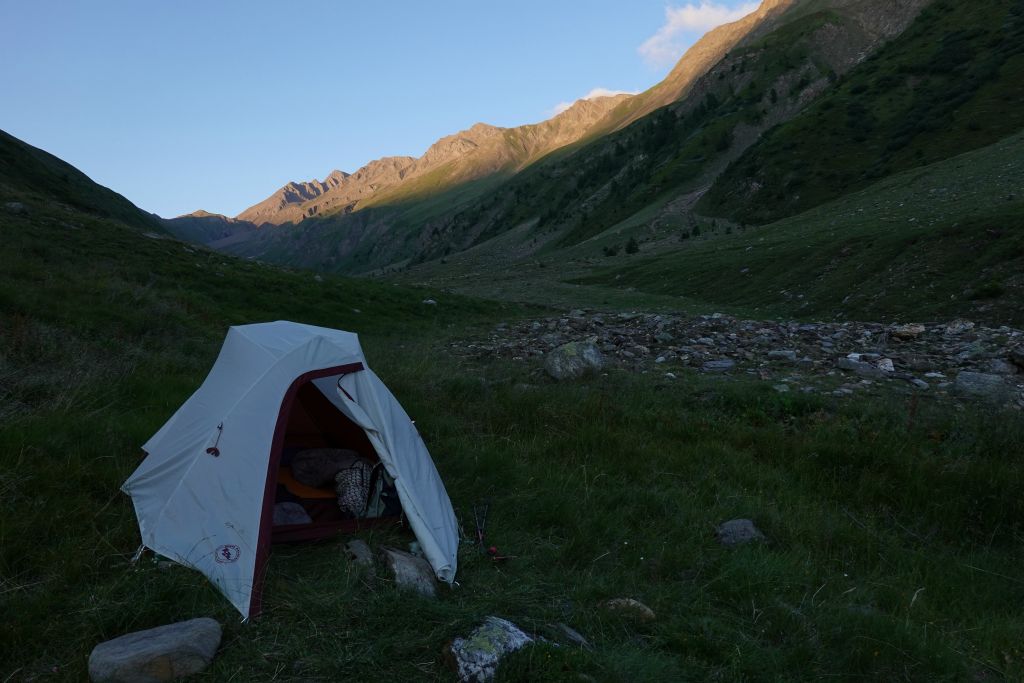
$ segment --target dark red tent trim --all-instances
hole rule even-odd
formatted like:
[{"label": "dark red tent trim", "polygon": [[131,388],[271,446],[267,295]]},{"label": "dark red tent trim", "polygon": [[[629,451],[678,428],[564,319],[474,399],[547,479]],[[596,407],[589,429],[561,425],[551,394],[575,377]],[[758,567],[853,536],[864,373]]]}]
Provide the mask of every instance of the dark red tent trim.
[{"label": "dark red tent trim", "polygon": [[263,498],[249,611],[249,618],[258,616],[262,607],[262,591],[267,561],[269,557],[273,524],[273,512],[276,490],[277,473],[280,465],[284,439],[290,413],[299,388],[313,380],[336,375],[343,375],[364,370],[364,364],[357,362],[308,372],[301,375],[292,382],[285,394],[279,411],[268,461],[268,466]]}]

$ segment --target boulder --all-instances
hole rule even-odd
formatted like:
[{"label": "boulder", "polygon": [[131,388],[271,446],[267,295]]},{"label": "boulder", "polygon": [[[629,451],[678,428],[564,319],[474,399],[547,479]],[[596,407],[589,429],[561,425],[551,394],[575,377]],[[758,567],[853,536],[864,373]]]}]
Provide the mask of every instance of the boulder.
[{"label": "boulder", "polygon": [[304,508],[300,504],[293,502],[284,502],[275,504],[273,512],[273,526],[278,526],[300,524],[311,524],[312,520]]},{"label": "boulder", "polygon": [[797,362],[797,353],[793,350],[772,350],[767,355],[767,359],[774,361],[781,361],[793,363]]},{"label": "boulder", "polygon": [[446,650],[459,679],[462,683],[481,683],[492,680],[502,657],[532,643],[534,639],[509,621],[498,617],[488,616],[482,625],[473,630],[466,638],[455,638]]},{"label": "boulder", "polygon": [[903,341],[907,341],[915,339],[926,331],[925,325],[916,324],[898,325],[892,330],[891,335],[895,339]]},{"label": "boulder", "polygon": [[654,611],[639,601],[631,598],[617,598],[608,600],[602,603],[601,607],[607,610],[635,620],[644,622],[653,621],[656,617]]},{"label": "boulder", "polygon": [[422,301],[422,304],[426,305],[435,306],[437,305],[437,301],[432,299],[426,299]]},{"label": "boulder", "polygon": [[706,372],[715,372],[713,373],[727,372],[735,367],[736,363],[730,359],[722,359],[718,360],[712,360],[704,362],[701,369]]},{"label": "boulder", "polygon": [[558,381],[577,379],[591,373],[596,372],[603,368],[605,362],[602,353],[593,342],[571,342],[555,348],[545,356],[544,367],[547,373],[553,378]]},{"label": "boulder", "polygon": [[891,359],[887,358],[883,358],[878,360],[875,364],[876,367],[884,373],[891,373],[895,372],[895,367],[894,363]]},{"label": "boulder", "polygon": [[996,402],[1007,401],[1010,397],[1010,391],[1002,376],[998,375],[967,371],[962,371],[958,375],[953,385],[954,392],[962,396],[981,398]]},{"label": "boulder", "polygon": [[28,214],[28,209],[24,204],[20,202],[6,202],[5,205],[5,209],[9,212],[15,214]]},{"label": "boulder", "polygon": [[96,646],[90,655],[88,665],[90,679],[95,683],[148,683],[172,680],[201,672],[207,668],[212,661],[220,644],[222,632],[219,622],[209,618],[198,618],[124,635]]},{"label": "boulder", "polygon": [[764,534],[748,519],[736,519],[725,522],[718,527],[716,531],[716,537],[721,544],[728,547],[733,547],[766,540]]},{"label": "boulder", "polygon": [[1005,359],[992,359],[988,365],[988,372],[991,374],[1008,376],[1018,374],[1018,366],[1014,363]]},{"label": "boulder", "polygon": [[964,332],[972,330],[975,326],[975,323],[960,319],[952,321],[945,326],[945,330],[946,334],[953,335],[960,334]]},{"label": "boulder", "polygon": [[382,548],[381,557],[385,565],[393,575],[396,584],[400,589],[414,591],[426,597],[435,598],[437,593],[435,576],[430,564],[424,559],[403,551],[392,548]]},{"label": "boulder", "polygon": [[878,379],[882,378],[886,375],[883,370],[868,362],[850,357],[842,357],[837,360],[836,366],[840,369],[854,372],[856,374],[865,377]]}]

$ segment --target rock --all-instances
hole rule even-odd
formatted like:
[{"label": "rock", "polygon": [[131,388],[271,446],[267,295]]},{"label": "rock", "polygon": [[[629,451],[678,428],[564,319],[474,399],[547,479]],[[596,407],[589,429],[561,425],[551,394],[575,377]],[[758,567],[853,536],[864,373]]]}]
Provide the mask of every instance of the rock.
[{"label": "rock", "polygon": [[1020,369],[1024,370],[1024,347],[1017,347],[1009,351],[1008,356],[1011,362],[1015,364]]},{"label": "rock", "polygon": [[797,361],[797,353],[793,350],[774,350],[767,353],[767,359],[775,361],[782,361],[794,363]]},{"label": "rock", "polygon": [[545,634],[554,638],[555,640],[586,649],[592,649],[592,645],[587,640],[584,636],[569,626],[561,622],[556,624],[548,624]]},{"label": "rock", "polygon": [[89,656],[88,665],[90,679],[95,683],[146,683],[171,680],[201,672],[210,665],[220,644],[222,632],[219,622],[209,618],[197,618],[124,635],[97,645]]},{"label": "rock", "polygon": [[732,359],[721,359],[719,360],[714,360],[703,362],[702,369],[706,372],[726,372],[734,368],[736,364]]},{"label": "rock", "polygon": [[972,330],[975,326],[975,323],[961,319],[957,319],[949,323],[945,327],[946,334],[953,335],[960,334],[964,332]]},{"label": "rock", "polygon": [[909,380],[915,387],[921,390],[929,390],[930,386],[928,382],[917,378],[912,378],[914,379]]},{"label": "rock", "polygon": [[667,379],[673,380],[677,379],[677,377],[674,373],[670,372],[666,372],[663,376]]},{"label": "rock", "polygon": [[504,619],[492,616],[488,616],[482,625],[473,630],[467,638],[455,638],[447,649],[459,680],[464,683],[481,683],[493,679],[502,657],[534,642],[533,638],[525,633],[514,624]]},{"label": "rock", "polygon": [[880,370],[885,373],[892,373],[895,371],[895,367],[893,361],[887,358],[882,358],[875,363],[875,366]]},{"label": "rock", "polygon": [[424,559],[415,556],[403,551],[391,548],[382,548],[381,556],[385,564],[394,576],[395,582],[400,589],[415,591],[426,597],[436,598],[436,580],[430,564]]},{"label": "rock", "polygon": [[990,374],[1003,375],[1016,375],[1018,372],[1018,367],[1016,364],[1004,359],[994,359],[989,362],[988,371]]},{"label": "rock", "polygon": [[422,301],[422,304],[427,305],[435,306],[437,305],[437,301],[432,299],[426,299]]},{"label": "rock", "polygon": [[291,525],[298,524],[311,524],[312,520],[304,508],[300,504],[293,502],[284,502],[275,504],[273,512],[273,526]]},{"label": "rock", "polygon": [[341,470],[350,468],[362,460],[356,451],[345,449],[323,448],[300,450],[292,457],[290,465],[292,474],[297,481],[307,486],[320,487],[334,483],[336,474]]},{"label": "rock", "polygon": [[728,547],[732,547],[747,544],[753,542],[765,541],[767,537],[748,519],[736,519],[725,522],[718,527],[716,531],[716,536],[721,544]]},{"label": "rock", "polygon": [[317,274],[316,276],[315,274],[313,280],[319,283],[323,282],[323,278],[321,275]]},{"label": "rock", "polygon": [[571,342],[556,348],[547,354],[544,363],[545,370],[551,377],[558,381],[579,378],[602,369],[605,361],[601,352],[593,342]]},{"label": "rock", "polygon": [[980,341],[976,341],[962,348],[956,356],[957,360],[961,362],[965,362],[984,358],[989,355],[989,351],[984,343]]},{"label": "rock", "polygon": [[663,331],[655,334],[655,340],[662,343],[668,344],[674,341],[674,337],[669,333]]},{"label": "rock", "polygon": [[774,390],[779,393],[787,393],[790,391],[790,387],[785,384],[778,384],[773,386]]},{"label": "rock", "polygon": [[891,332],[891,336],[902,341],[907,341],[915,339],[925,332],[926,330],[925,326],[918,324],[908,324],[895,327]]},{"label": "rock", "polygon": [[344,549],[345,555],[350,562],[357,566],[366,568],[372,571],[374,568],[374,561],[372,552],[368,544],[359,539],[352,539],[345,544]]},{"label": "rock", "polygon": [[958,375],[953,385],[954,392],[963,396],[982,398],[998,402],[1007,400],[1010,395],[1009,389],[1002,376],[968,371],[962,371]]},{"label": "rock", "polygon": [[851,371],[861,376],[871,378],[880,378],[884,377],[884,372],[873,364],[849,357],[838,358],[836,365],[839,369]]},{"label": "rock", "polygon": [[634,599],[628,598],[618,598],[605,601],[600,606],[607,610],[611,611],[626,617],[645,622],[652,621],[656,618],[655,612],[642,603]]},{"label": "rock", "polygon": [[28,214],[28,209],[24,204],[20,202],[7,202],[4,206],[7,211],[14,214]]}]

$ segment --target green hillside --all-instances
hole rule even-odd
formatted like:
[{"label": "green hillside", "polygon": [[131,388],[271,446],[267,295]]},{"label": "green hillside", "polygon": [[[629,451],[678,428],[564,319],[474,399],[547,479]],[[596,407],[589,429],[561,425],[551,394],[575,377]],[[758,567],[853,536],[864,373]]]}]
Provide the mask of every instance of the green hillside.
[{"label": "green hillside", "polygon": [[39,196],[68,205],[82,211],[122,221],[129,224],[163,232],[163,228],[158,218],[141,210],[122,196],[97,184],[69,164],[46,152],[25,143],[0,130],[0,190],[12,197],[12,201]]},{"label": "green hillside", "polygon": [[852,72],[793,121],[777,127],[739,159],[720,177],[698,207],[708,215],[731,217],[747,223],[764,223],[798,212],[862,188],[887,175],[982,147],[1024,128],[1024,3],[1019,0],[981,0],[969,3],[940,0],[930,5],[907,31]]},{"label": "green hillside", "polygon": [[853,194],[801,214],[762,227],[703,234],[660,256],[631,258],[628,265],[609,269],[579,281],[584,283],[697,298],[723,306],[740,306],[766,314],[877,320],[966,316],[999,324],[1024,324],[1024,193],[1020,182],[1024,174],[1024,134],[1018,134],[992,146],[925,167],[900,173]]}]

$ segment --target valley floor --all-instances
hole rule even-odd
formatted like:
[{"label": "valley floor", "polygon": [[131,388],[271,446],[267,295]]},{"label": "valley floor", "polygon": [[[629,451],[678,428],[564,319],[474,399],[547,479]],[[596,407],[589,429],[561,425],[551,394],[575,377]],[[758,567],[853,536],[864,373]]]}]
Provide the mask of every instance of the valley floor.
[{"label": "valley floor", "polygon": [[[1018,409],[942,395],[962,370],[994,372],[996,359],[1011,362],[1021,334],[1013,328],[928,325],[899,343],[895,326],[749,322],[694,303],[694,315],[628,313],[643,302],[609,299],[609,313],[550,311],[371,281],[355,281],[231,259],[29,196],[16,196],[24,209],[0,222],[0,393],[0,681],[84,680],[88,654],[97,643],[128,632],[200,616],[213,616],[225,626],[225,639],[204,680],[454,680],[441,652],[452,638],[465,635],[487,615],[502,616],[537,634],[561,622],[584,634],[594,649],[536,644],[503,662],[498,680],[666,681],[671,680],[1019,680],[1024,674],[1024,584],[1018,578],[1024,544],[1024,422]],[[382,575],[371,579],[343,557],[343,540],[276,548],[269,567],[263,617],[247,625],[200,574],[150,559],[130,563],[140,540],[131,503],[118,488],[139,461],[139,448],[201,382],[229,325],[282,318],[358,331],[370,362],[418,424],[465,529],[472,529],[472,504],[489,500],[488,539],[515,559],[497,565],[468,544],[460,557],[459,585],[433,601],[401,593]],[[541,370],[541,354],[564,340],[594,336],[612,361],[603,373],[580,381],[553,383]],[[715,527],[732,519],[751,519],[767,542],[729,549],[715,539]],[[865,366],[885,359],[931,388],[855,365],[836,369],[837,358],[856,352]],[[635,598],[654,610],[655,619],[642,623],[600,607],[615,598]],[[394,531],[365,535],[374,544],[407,545],[410,534]]]}]

